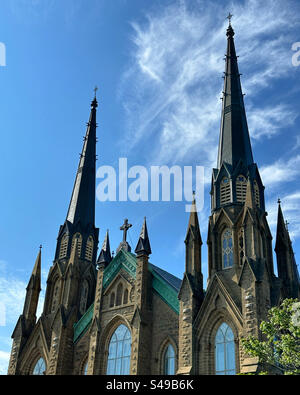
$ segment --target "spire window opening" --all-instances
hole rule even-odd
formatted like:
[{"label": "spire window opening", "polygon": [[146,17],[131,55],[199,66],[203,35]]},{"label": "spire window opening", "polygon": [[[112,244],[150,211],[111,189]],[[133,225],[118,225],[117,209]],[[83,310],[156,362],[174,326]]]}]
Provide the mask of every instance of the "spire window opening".
[{"label": "spire window opening", "polygon": [[82,237],[80,233],[76,233],[73,237],[72,242],[72,247],[71,245],[72,251],[75,243],[75,239],[77,238],[78,239],[77,242],[77,254],[79,258],[81,255],[82,241]]},{"label": "spire window opening", "polygon": [[93,257],[94,242],[92,236],[89,236],[89,237],[86,244],[85,259],[91,262]]},{"label": "spire window opening", "polygon": [[231,194],[230,181],[228,177],[224,177],[221,182],[220,193],[220,204],[223,205],[231,202]]},{"label": "spire window opening", "polygon": [[258,207],[260,207],[260,197],[259,188],[256,180],[254,180],[254,188],[255,202]]},{"label": "spire window opening", "polygon": [[61,241],[59,257],[59,259],[65,258],[67,254],[68,242],[69,238],[68,235],[64,235]]},{"label": "spire window opening", "polygon": [[247,179],[243,175],[239,175],[236,180],[236,196],[237,202],[239,202],[244,203],[246,199],[247,187]]}]

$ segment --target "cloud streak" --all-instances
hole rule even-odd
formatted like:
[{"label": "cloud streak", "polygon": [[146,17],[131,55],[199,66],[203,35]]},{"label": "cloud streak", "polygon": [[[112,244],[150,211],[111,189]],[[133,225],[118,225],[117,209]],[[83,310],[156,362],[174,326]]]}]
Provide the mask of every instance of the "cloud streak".
[{"label": "cloud streak", "polygon": [[[144,24],[132,23],[132,41],[134,45],[131,66],[123,76],[121,100],[126,103],[127,121],[126,145],[130,151],[138,146],[151,144],[151,153],[148,149],[148,162],[176,163],[197,158],[201,165],[211,167],[215,165],[220,123],[221,105],[220,100],[222,85],[221,75],[224,70],[224,64],[222,60],[226,46],[226,24],[223,5],[205,3],[201,1],[180,1],[148,14]],[[295,111],[288,102],[264,105],[257,109],[255,102],[256,95],[261,91],[272,86],[277,79],[287,76],[292,67],[290,60],[290,31],[297,23],[294,13],[289,2],[267,0],[263,4],[255,0],[248,0],[242,5],[237,2],[232,2],[232,11],[235,16],[234,27],[237,33],[236,38],[237,51],[240,56],[240,67],[248,76],[242,80],[247,96],[246,105],[252,139],[270,138],[281,132],[282,128],[293,123],[297,117]]]}]

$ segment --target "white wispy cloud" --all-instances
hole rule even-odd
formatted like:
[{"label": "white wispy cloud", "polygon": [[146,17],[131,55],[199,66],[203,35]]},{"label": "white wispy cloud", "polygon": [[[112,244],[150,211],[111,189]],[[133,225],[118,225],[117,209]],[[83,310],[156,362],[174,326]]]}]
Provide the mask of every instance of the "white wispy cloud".
[{"label": "white wispy cloud", "polygon": [[252,132],[251,135],[253,139],[260,140],[265,137],[270,138],[279,133],[282,129],[290,126],[294,124],[296,119],[298,115],[296,111],[292,110],[287,104],[281,104],[273,106],[267,106],[263,108],[252,108],[248,113],[248,121],[249,127]]},{"label": "white wispy cloud", "polygon": [[0,375],[6,375],[7,373],[8,366],[10,355],[10,353],[5,351],[1,351],[0,349]]},{"label": "white wispy cloud", "polygon": [[[125,105],[128,116],[128,132],[126,136],[126,145],[130,150],[146,142],[151,144],[151,151],[148,157],[149,162],[177,162],[198,157],[200,164],[210,167],[215,166],[220,122],[221,105],[220,100],[222,85],[221,75],[224,70],[223,58],[226,48],[226,23],[223,4],[217,4],[200,1],[187,1],[181,0],[147,14],[145,23],[132,22],[134,48],[132,52],[132,62],[122,81],[121,97]],[[240,67],[248,76],[241,81],[247,94],[246,103],[250,132],[255,139],[269,138],[280,132],[282,128],[293,123],[296,117],[295,111],[288,102],[262,105],[259,110],[252,104],[256,94],[273,83],[276,79],[287,76],[292,67],[290,60],[290,31],[298,23],[290,2],[268,0],[263,3],[257,0],[250,0],[241,3],[233,1],[230,8],[235,16],[234,23],[237,51],[240,56]]]},{"label": "white wispy cloud", "polygon": [[269,189],[280,184],[289,182],[294,180],[299,177],[300,173],[300,154],[292,157],[288,160],[280,159],[269,165],[263,166],[261,167],[260,172],[263,183],[268,186]]}]

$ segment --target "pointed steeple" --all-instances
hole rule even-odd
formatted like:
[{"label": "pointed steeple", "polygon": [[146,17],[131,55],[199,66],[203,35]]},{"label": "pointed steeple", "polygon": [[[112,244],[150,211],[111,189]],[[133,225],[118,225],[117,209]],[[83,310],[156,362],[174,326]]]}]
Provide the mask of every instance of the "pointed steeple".
[{"label": "pointed steeple", "polygon": [[87,226],[94,226],[95,216],[95,186],[96,164],[96,130],[97,126],[96,119],[96,114],[98,103],[95,95],[91,105],[91,111],[89,121],[87,124],[87,128],[82,151],[79,163],[71,199],[67,215],[67,220],[74,225],[79,222],[84,229]]},{"label": "pointed steeple", "polygon": [[234,167],[241,159],[247,167],[253,163],[253,158],[247,122],[241,85],[237,59],[234,41],[234,31],[230,22],[226,33],[228,38],[226,59],[225,76],[223,96],[223,102],[221,124],[221,129],[219,145],[218,162],[218,168],[219,170],[224,162]]},{"label": "pointed steeple", "polygon": [[142,228],[140,235],[135,251],[136,254],[139,255],[146,254],[148,257],[152,253],[149,239],[148,234],[147,226],[146,221],[146,217],[144,217],[144,220]]},{"label": "pointed steeple", "polygon": [[300,294],[300,283],[299,274],[289,233],[287,226],[285,222],[281,207],[281,202],[278,198],[278,209],[277,228],[275,248],[277,259],[278,272],[278,276],[283,282],[282,293],[285,298],[299,298]]},{"label": "pointed steeple", "polygon": [[202,284],[201,261],[201,253],[202,241],[197,211],[195,193],[193,199],[187,231],[185,242],[186,248],[186,257],[185,272],[193,276],[194,278],[195,284]]},{"label": "pointed steeple", "polygon": [[105,267],[106,266],[110,263],[112,259],[110,247],[109,235],[109,231],[107,230],[105,238],[97,261],[97,265],[102,265],[103,263]]},{"label": "pointed steeple", "polygon": [[41,245],[35,262],[35,263],[29,283],[27,289],[30,285],[31,280],[34,280],[35,287],[39,289],[40,289],[41,283],[41,253],[42,247]]},{"label": "pointed steeple", "polygon": [[279,198],[278,200],[278,206],[277,225],[276,240],[275,247],[275,251],[279,249],[281,244],[284,243],[284,244],[288,243],[289,237],[288,230],[287,230],[282,211],[281,206],[281,202]]},{"label": "pointed steeple", "polygon": [[196,239],[202,246],[202,241],[197,211],[195,194],[194,193],[193,199],[188,226],[187,231],[185,242],[186,244],[188,241],[188,239],[191,235],[192,233],[194,239]]},{"label": "pointed steeple", "polygon": [[41,246],[37,257],[35,263],[28,285],[26,289],[26,295],[23,312],[25,319],[32,323],[35,322],[38,303],[39,298],[39,294],[41,290]]}]

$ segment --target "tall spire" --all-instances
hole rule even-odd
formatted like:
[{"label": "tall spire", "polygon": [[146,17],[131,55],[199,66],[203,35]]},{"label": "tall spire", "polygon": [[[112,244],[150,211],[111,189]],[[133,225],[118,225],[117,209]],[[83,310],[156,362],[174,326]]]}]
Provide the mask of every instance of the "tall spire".
[{"label": "tall spire", "polygon": [[30,321],[34,322],[36,318],[36,314],[38,303],[39,298],[39,294],[41,290],[41,247],[40,247],[38,255],[36,259],[35,263],[26,291],[26,295],[23,312],[24,317]]},{"label": "tall spire", "polygon": [[253,158],[247,122],[241,85],[237,59],[234,41],[234,31],[231,25],[231,20],[232,16],[230,13],[229,24],[227,31],[227,36],[228,40],[227,44],[226,65],[225,70],[222,113],[221,122],[221,129],[219,145],[218,163],[219,170],[224,162],[234,167],[241,159],[246,166],[253,164]]},{"label": "tall spire", "polygon": [[191,209],[189,221],[187,231],[185,242],[187,243],[190,236],[191,236],[191,231],[192,233],[193,239],[197,239],[201,246],[202,245],[202,241],[198,217],[196,203],[196,198],[194,193]]},{"label": "tall spire", "polygon": [[95,91],[95,96],[91,104],[91,111],[86,133],[83,146],[72,194],[67,216],[67,220],[74,225],[79,221],[84,228],[89,225],[94,226],[95,216],[95,186],[96,164],[96,130],[97,126],[96,119],[96,112],[98,105]]}]

